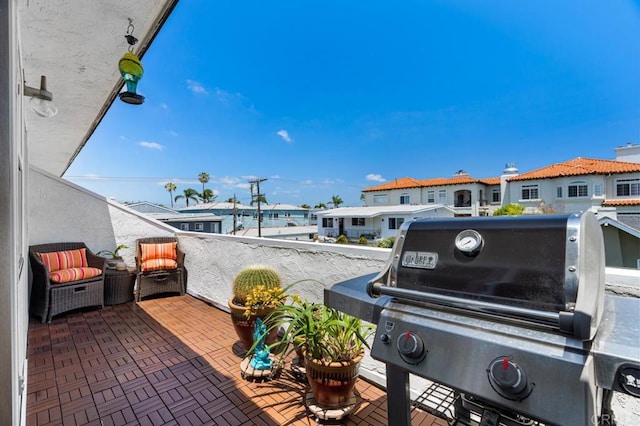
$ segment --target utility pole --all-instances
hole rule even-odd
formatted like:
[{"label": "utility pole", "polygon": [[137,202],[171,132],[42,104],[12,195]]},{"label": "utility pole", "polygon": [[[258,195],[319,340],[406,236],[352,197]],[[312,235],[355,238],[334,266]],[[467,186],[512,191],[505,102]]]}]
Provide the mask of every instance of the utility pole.
[{"label": "utility pole", "polygon": [[[257,206],[258,226],[258,236],[261,237],[261,198],[265,195],[260,193],[260,182],[263,182],[267,180],[266,178],[255,178],[257,179],[252,179],[248,181],[251,184],[255,184],[256,192],[255,196],[257,200]],[[254,195],[252,193],[252,198]]]},{"label": "utility pole", "polygon": [[236,235],[237,219],[236,200],[236,196],[234,192],[233,201],[233,235]]}]

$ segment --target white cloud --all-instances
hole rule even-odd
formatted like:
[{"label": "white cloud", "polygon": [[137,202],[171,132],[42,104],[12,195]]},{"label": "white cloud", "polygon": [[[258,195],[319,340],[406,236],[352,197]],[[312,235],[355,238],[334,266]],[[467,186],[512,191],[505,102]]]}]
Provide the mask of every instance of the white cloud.
[{"label": "white cloud", "polygon": [[229,103],[232,96],[230,93],[222,89],[216,87],[215,92],[215,93],[219,101],[224,104],[228,104]]},{"label": "white cloud", "polygon": [[141,146],[147,148],[161,151],[164,147],[160,144],[155,142],[142,141],[138,143]]},{"label": "white cloud", "polygon": [[366,179],[367,181],[384,182],[387,180],[384,178],[379,174],[372,174],[374,173],[366,175]]},{"label": "white cloud", "polygon": [[302,181],[301,184],[306,185],[312,185],[313,183],[313,181],[311,180],[307,180],[309,179]]},{"label": "white cloud", "polygon": [[207,90],[206,90],[202,84],[196,81],[192,80],[188,80],[186,81],[187,85],[187,88],[192,92],[196,94],[208,94]]},{"label": "white cloud", "polygon": [[221,184],[232,185],[237,184],[240,180],[240,179],[233,177],[225,177],[218,179],[218,182],[223,183]]},{"label": "white cloud", "polygon": [[163,110],[168,110],[169,108],[167,104],[165,103],[160,103],[160,108]]},{"label": "white cloud", "polygon": [[172,137],[176,137],[180,135],[176,132],[172,130],[170,130],[169,133],[169,135],[174,136]]},{"label": "white cloud", "polygon": [[291,138],[286,130],[282,129],[275,133],[278,135],[282,138],[285,142],[290,143],[292,142],[292,138]]}]

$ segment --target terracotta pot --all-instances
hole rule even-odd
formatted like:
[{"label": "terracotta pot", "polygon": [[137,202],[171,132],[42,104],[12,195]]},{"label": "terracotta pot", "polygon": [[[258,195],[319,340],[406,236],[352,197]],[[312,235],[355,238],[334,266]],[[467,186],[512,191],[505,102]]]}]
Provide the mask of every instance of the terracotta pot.
[{"label": "terracotta pot", "polygon": [[346,405],[352,395],[354,386],[359,374],[359,366],[364,354],[364,349],[356,358],[348,362],[339,362],[325,363],[316,359],[309,358],[307,352],[305,352],[305,365],[307,378],[313,394],[316,403],[320,406],[331,408],[338,408]]},{"label": "terracotta pot", "polygon": [[[231,314],[231,318],[235,331],[242,343],[244,350],[248,351],[253,344],[253,336],[256,319],[260,317],[263,321],[269,313],[274,309],[271,308],[261,309],[257,311],[256,315],[246,316],[245,313],[248,308],[238,305],[233,302],[233,296],[228,300],[228,304]],[[268,335],[266,341],[267,344],[274,344],[277,340],[277,329],[273,329]]]}]

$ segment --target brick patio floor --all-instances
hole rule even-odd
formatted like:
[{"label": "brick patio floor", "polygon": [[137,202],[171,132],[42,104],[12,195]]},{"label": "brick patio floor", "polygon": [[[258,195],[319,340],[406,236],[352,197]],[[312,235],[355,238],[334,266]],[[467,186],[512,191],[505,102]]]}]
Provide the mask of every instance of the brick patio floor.
[{"label": "brick patio floor", "polygon": [[[155,299],[58,316],[49,324],[43,324],[32,318],[29,326],[28,341],[28,372],[27,425],[316,425],[315,417],[307,412],[303,403],[306,386],[295,379],[286,365],[279,379],[261,383],[244,380],[239,373],[243,352],[235,334],[228,314],[190,296],[180,296]],[[361,404],[341,423],[349,425],[383,425],[387,423],[386,394],[376,386],[360,378],[355,389]],[[412,414],[412,425],[430,425],[445,426],[448,422],[415,409]]]}]

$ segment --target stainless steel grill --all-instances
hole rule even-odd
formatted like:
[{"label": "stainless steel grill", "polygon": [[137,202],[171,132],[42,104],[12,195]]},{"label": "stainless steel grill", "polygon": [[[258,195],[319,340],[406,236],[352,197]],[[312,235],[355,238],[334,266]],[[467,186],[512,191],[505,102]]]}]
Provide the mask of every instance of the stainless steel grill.
[{"label": "stainless steel grill", "polygon": [[472,414],[478,416],[482,425],[543,423],[565,425],[612,424],[609,406],[611,390],[619,390],[638,397],[640,388],[640,341],[638,337],[638,320],[619,323],[625,316],[640,315],[639,300],[605,296],[604,288],[604,249],[601,230],[592,213],[575,215],[486,218],[426,219],[406,222],[401,229],[387,266],[380,274],[361,277],[334,285],[325,295],[325,303],[378,325],[370,356],[386,363],[389,424],[409,425],[409,373],[415,374],[454,389],[456,393],[455,417],[462,423],[470,423]]}]

